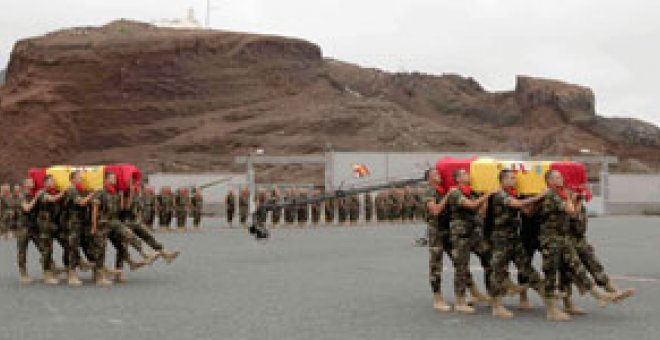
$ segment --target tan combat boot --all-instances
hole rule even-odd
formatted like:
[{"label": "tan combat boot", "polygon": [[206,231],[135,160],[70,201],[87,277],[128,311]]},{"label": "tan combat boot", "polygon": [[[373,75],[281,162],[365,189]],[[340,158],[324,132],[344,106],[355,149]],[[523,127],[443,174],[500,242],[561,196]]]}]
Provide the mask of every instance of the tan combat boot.
[{"label": "tan combat boot", "polygon": [[472,282],[472,283],[469,287],[470,294],[472,298],[471,300],[473,305],[474,304],[482,304],[486,305],[490,304],[491,298],[487,295],[479,291],[475,282]]},{"label": "tan combat boot", "polygon": [[92,271],[93,271],[95,264],[84,260],[82,260],[79,262],[78,269],[83,272]]},{"label": "tan combat boot", "polygon": [[610,280],[607,284],[605,288],[606,291],[615,295],[614,300],[612,300],[616,303],[619,303],[624,300],[635,295],[636,291],[634,288],[629,288],[621,290],[613,284],[614,283]]},{"label": "tan combat boot", "polygon": [[27,270],[23,269],[21,269],[19,274],[20,276],[20,283],[23,285],[28,285],[32,283],[33,281],[33,279],[28,275]]},{"label": "tan combat boot", "polygon": [[468,314],[473,314],[477,311],[471,306],[467,304],[465,296],[456,296],[456,300],[454,308],[455,311],[459,313]]},{"label": "tan combat boot", "polygon": [[59,280],[54,274],[52,271],[44,271],[43,276],[43,280],[44,284],[49,285],[55,285],[59,284]]},{"label": "tan combat boot", "polygon": [[[137,261],[130,259],[129,259],[125,262],[127,262],[131,271],[135,271],[145,266],[147,264],[143,261]],[[119,269],[118,268],[118,272],[120,273],[123,271]]]},{"label": "tan combat boot", "polygon": [[564,311],[568,314],[571,315],[581,315],[588,314],[586,310],[574,304],[571,297],[569,296],[563,298],[564,307]]},{"label": "tan combat boot", "polygon": [[171,264],[174,260],[175,259],[179,256],[180,252],[181,251],[171,251],[164,249],[159,252],[159,253],[162,258],[163,256],[163,258],[167,264]]},{"label": "tan combat boot", "polygon": [[571,317],[557,308],[555,298],[545,298],[544,300],[547,310],[546,315],[546,319],[550,321],[556,321],[554,322],[563,321],[567,321],[571,320]]},{"label": "tan combat boot", "polygon": [[505,307],[502,303],[501,298],[497,297],[493,297],[491,302],[492,306],[492,315],[495,317],[506,319],[512,318],[515,315]]},{"label": "tan combat boot", "polygon": [[446,303],[443,298],[441,292],[436,292],[438,293],[434,293],[434,298],[433,307],[436,311],[443,312],[450,312],[451,310],[451,306]]},{"label": "tan combat boot", "polygon": [[147,253],[146,251],[141,253],[142,257],[143,257],[143,261],[145,265],[151,265],[157,260],[160,255],[158,252],[148,251]]},{"label": "tan combat boot", "polygon": [[589,292],[592,297],[598,302],[599,307],[603,308],[604,307],[613,302],[616,296],[616,295],[611,293],[605,292],[602,291],[595,286],[589,291]]},{"label": "tan combat boot", "polygon": [[128,281],[127,275],[122,271],[119,271],[115,276],[115,281],[118,283],[127,283]]},{"label": "tan combat boot", "polygon": [[83,285],[82,281],[79,278],[76,270],[69,270],[68,273],[67,281],[69,286],[72,287],[79,287]]},{"label": "tan combat boot", "polygon": [[108,287],[112,286],[113,282],[107,279],[105,270],[101,269],[96,269],[94,272],[94,276],[95,284],[100,287]]},{"label": "tan combat boot", "polygon": [[533,305],[530,302],[528,297],[527,290],[520,292],[520,301],[518,307],[519,309],[528,310],[533,309]]}]

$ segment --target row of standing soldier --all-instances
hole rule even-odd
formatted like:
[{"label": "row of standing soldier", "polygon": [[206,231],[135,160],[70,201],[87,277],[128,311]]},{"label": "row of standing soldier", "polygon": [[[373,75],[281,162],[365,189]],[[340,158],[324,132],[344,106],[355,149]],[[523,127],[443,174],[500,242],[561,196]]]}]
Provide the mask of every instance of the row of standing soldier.
[{"label": "row of standing soldier", "polygon": [[[366,222],[402,222],[423,221],[425,217],[425,209],[423,199],[423,189],[415,187],[409,187],[402,189],[394,189],[382,190],[375,194],[365,193],[362,200],[359,195],[352,195],[320,202],[305,204],[288,205],[272,211],[270,218],[273,225],[288,224],[307,224],[332,223],[336,220],[339,224],[355,223],[359,221],[362,213]],[[310,197],[315,197],[323,194],[320,189],[289,188],[282,192],[279,188],[275,187],[268,190],[262,189],[258,190],[255,200],[257,206],[264,203],[271,204],[293,200],[303,200]],[[225,198],[226,216],[228,224],[232,226],[235,220],[241,225],[246,225],[249,213],[249,191],[248,187],[242,187],[237,196],[231,189]],[[258,216],[264,223],[268,219],[267,215]]]}]

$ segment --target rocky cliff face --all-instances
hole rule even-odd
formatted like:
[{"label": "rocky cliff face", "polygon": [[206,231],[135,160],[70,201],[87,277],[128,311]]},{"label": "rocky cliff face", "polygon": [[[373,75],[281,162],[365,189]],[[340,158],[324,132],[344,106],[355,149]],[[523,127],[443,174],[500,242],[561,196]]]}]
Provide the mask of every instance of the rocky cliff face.
[{"label": "rocky cliff face", "polygon": [[[660,169],[660,130],[655,126],[628,119],[608,119],[596,116],[592,90],[552,80],[519,77],[514,92],[488,93],[473,79],[456,75],[394,74],[324,58],[318,45],[297,39],[216,31],[164,29],[130,21],[117,21],[102,27],[69,29],[18,42],[12,53],[5,86],[0,88],[0,177],[15,180],[29,167],[63,163],[133,162],[148,171],[233,170],[232,157],[255,147],[265,147],[269,154],[320,153],[329,142],[338,150],[387,150],[410,151],[447,150],[517,150],[535,153],[570,154],[582,148],[603,149],[634,161],[635,169]],[[266,169],[265,174],[283,180],[312,175],[294,166]]]}]

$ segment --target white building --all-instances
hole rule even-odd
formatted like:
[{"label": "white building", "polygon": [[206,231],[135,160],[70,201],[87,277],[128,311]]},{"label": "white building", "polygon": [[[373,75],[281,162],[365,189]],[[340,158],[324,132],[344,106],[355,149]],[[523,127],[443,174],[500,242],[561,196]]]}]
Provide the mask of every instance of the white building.
[{"label": "white building", "polygon": [[196,19],[195,14],[193,8],[189,8],[186,17],[182,18],[168,19],[162,19],[152,22],[155,26],[162,27],[181,29],[204,29],[204,26]]}]

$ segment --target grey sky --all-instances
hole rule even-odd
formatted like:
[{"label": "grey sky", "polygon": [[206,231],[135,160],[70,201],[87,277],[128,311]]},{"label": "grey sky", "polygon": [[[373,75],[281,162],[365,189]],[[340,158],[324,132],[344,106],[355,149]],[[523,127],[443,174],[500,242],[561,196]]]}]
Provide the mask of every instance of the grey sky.
[{"label": "grey sky", "polygon": [[[419,71],[436,74],[453,73],[474,77],[487,89],[496,91],[513,89],[516,74],[555,78],[592,87],[596,93],[598,113],[607,116],[630,116],[660,124],[660,96],[656,96],[656,85],[660,78],[660,19],[660,0],[421,0],[394,1],[372,0],[212,0],[213,8],[211,19],[213,28],[285,35],[304,38],[319,44],[325,56],[391,71]],[[13,43],[23,37],[38,35],[60,28],[81,25],[99,25],[120,17],[149,21],[162,18],[183,17],[188,7],[195,8],[198,19],[204,20],[206,0],[44,0],[20,1],[0,0],[0,65],[7,62]]]}]

